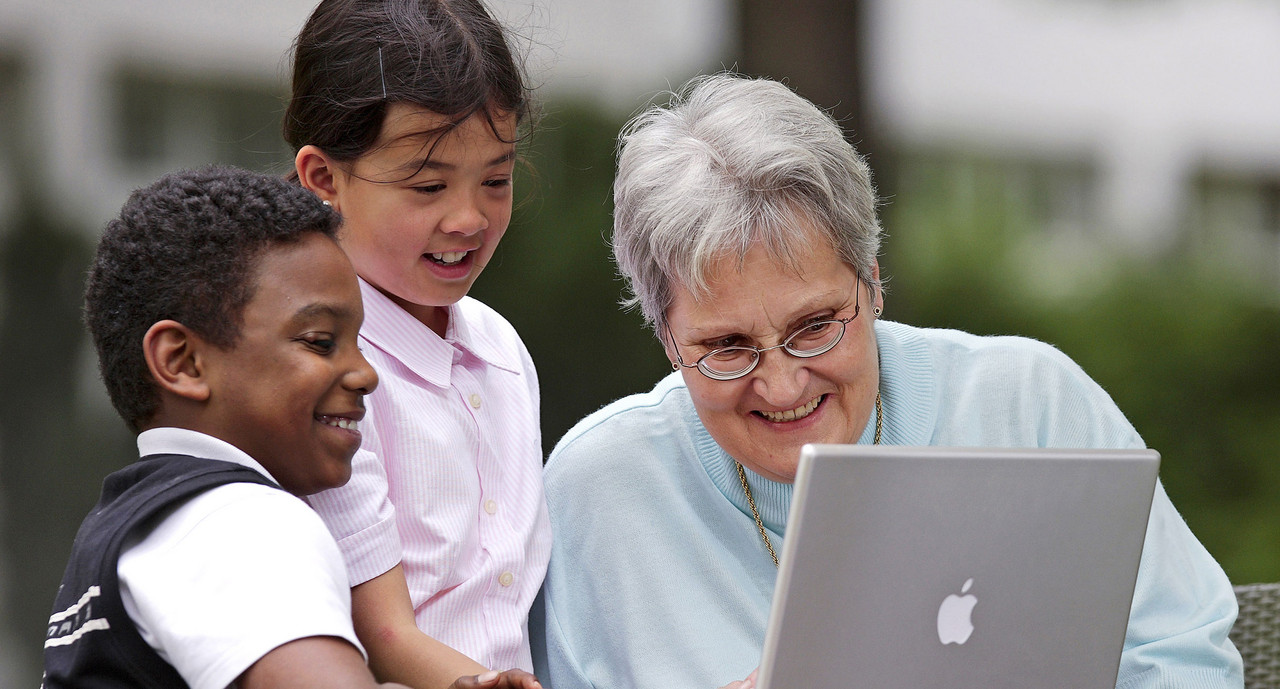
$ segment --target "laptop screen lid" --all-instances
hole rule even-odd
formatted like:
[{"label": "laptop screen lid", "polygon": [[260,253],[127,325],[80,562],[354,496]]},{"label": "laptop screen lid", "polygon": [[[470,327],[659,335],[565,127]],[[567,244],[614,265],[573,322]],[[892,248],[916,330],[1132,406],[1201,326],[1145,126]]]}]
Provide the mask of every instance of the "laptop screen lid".
[{"label": "laptop screen lid", "polygon": [[761,689],[859,686],[876,688],[989,687],[1104,689],[1114,688],[1160,457],[1152,450],[1076,450],[807,445],[802,449],[759,675]]}]

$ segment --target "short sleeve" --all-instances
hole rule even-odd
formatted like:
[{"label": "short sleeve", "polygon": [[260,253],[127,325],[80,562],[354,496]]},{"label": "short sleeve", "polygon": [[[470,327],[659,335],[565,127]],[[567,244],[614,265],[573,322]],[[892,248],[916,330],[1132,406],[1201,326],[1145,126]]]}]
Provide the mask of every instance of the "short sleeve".
[{"label": "short sleeve", "polygon": [[352,628],[349,591],[339,549],[318,516],[296,497],[274,488],[253,484],[228,484],[198,496],[170,514],[159,526],[121,555],[118,568],[125,607],[146,641],[195,689],[224,689],[261,657],[284,643],[307,637],[331,636],[345,639],[363,652]]}]

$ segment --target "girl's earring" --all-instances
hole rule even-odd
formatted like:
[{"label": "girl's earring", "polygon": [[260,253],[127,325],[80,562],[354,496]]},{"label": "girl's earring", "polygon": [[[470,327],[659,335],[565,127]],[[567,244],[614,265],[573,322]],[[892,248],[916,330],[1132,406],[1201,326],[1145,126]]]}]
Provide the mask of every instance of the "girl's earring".
[{"label": "girl's earring", "polygon": [[882,312],[882,308],[880,306],[877,306],[873,307],[873,315],[878,318],[879,318]]},{"label": "girl's earring", "polygon": [[323,205],[328,207],[332,207],[332,203],[328,200],[322,200]]}]

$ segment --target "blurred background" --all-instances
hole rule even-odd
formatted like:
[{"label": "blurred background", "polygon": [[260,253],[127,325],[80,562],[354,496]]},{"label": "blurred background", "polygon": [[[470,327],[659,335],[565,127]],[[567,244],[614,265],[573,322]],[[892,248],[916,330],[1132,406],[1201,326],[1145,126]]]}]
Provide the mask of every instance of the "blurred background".
[{"label": "blurred background", "polygon": [[[887,235],[881,266],[890,279],[885,317],[919,325],[1034,336],[1058,345],[1104,386],[1163,460],[1162,477],[1175,504],[1235,582],[1280,581],[1280,317],[1280,5],[1266,0],[490,0],[515,31],[545,110],[519,178],[517,215],[497,257],[472,293],[504,313],[523,335],[540,370],[546,449],[578,418],[620,395],[648,389],[668,366],[638,316],[616,308],[621,292],[606,246],[615,135],[627,117],[697,73],[727,69],[779,78],[836,115],[875,171]],[[283,173],[292,165],[278,128],[287,91],[288,49],[315,0],[197,2],[193,0],[0,0],[0,688],[36,686],[43,629],[75,528],[96,499],[102,477],[136,457],[131,437],[106,400],[79,316],[83,277],[98,232],[133,189],[172,169],[218,161]]]}]

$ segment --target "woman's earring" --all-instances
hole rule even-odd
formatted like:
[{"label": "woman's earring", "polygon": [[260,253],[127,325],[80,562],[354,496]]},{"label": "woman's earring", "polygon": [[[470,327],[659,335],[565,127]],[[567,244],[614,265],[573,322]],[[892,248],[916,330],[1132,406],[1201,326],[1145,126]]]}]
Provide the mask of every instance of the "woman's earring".
[{"label": "woman's earring", "polygon": [[879,318],[882,312],[882,308],[880,306],[877,306],[873,307],[873,315],[878,318]]},{"label": "woman's earring", "polygon": [[322,200],[322,204],[327,207],[332,207],[332,203],[329,200],[325,199],[327,200]]}]

